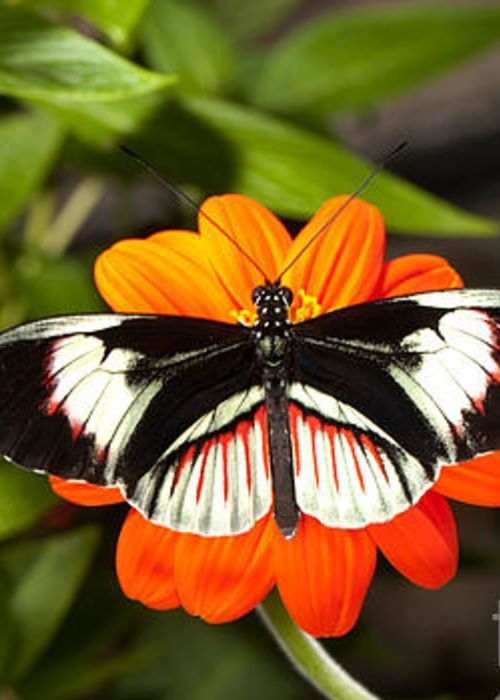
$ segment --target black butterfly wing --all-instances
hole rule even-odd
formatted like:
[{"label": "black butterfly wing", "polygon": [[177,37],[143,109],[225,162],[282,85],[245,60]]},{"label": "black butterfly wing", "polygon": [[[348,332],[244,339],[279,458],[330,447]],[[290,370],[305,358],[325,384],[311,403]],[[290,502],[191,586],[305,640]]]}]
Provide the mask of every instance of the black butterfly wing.
[{"label": "black butterfly wing", "polygon": [[294,445],[296,494],[299,507],[331,526],[356,527],[388,520],[414,503],[433,485],[444,467],[500,448],[500,290],[451,290],[390,299],[340,310],[294,326],[294,378],[289,390],[291,426]]},{"label": "black butterfly wing", "polygon": [[119,486],[128,500],[153,521],[179,529],[208,534],[226,534],[246,530],[271,507],[263,409],[264,395],[254,368],[254,343],[247,328],[200,319],[148,316],[92,315],[48,319],[24,325],[0,335],[0,452],[20,466],[102,486]]}]

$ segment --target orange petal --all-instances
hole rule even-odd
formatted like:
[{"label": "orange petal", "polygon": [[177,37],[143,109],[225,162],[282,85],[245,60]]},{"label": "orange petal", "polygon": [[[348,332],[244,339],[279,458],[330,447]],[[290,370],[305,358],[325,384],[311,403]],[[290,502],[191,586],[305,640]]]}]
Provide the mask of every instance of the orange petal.
[{"label": "orange petal", "polygon": [[98,257],[95,266],[95,280],[100,293],[114,311],[125,313],[145,313],[183,315],[232,322],[230,313],[234,306],[210,268],[199,235],[185,231],[168,231],[158,233],[146,239],[128,239],[118,242]]},{"label": "orange petal", "polygon": [[277,530],[273,545],[273,555],[277,584],[284,603],[290,615],[302,629],[314,636],[339,636],[348,632],[356,622],[375,568],[376,548],[363,530],[345,530],[325,527],[312,517],[302,515],[297,532],[291,540],[285,540]]},{"label": "orange petal", "polygon": [[442,469],[440,477],[434,485],[432,489],[445,496],[456,500],[475,505],[495,507],[500,506],[500,453],[499,451]]},{"label": "orange petal", "polygon": [[290,236],[281,222],[265,207],[246,196],[234,194],[208,198],[200,209],[226,231],[263,270],[263,274],[211,223],[203,215],[199,215],[199,227],[206,256],[221,284],[233,301],[233,308],[252,308],[251,293],[255,287],[265,282],[265,275],[272,283],[281,271],[287,250],[291,244]]},{"label": "orange petal", "polygon": [[[296,292],[303,288],[308,294],[317,297],[324,313],[330,310],[364,301],[369,297],[378,281],[382,266],[385,246],[385,230],[382,216],[376,208],[356,198],[339,215],[293,265],[290,271],[284,275],[283,282],[289,286]],[[285,264],[286,266],[346,201],[346,197],[336,197],[326,202],[299,234],[288,253]]]},{"label": "orange petal", "polygon": [[382,552],[392,565],[411,581],[426,588],[439,588],[450,580],[456,572],[458,557],[458,544],[454,517],[445,499],[437,493],[427,492],[417,504],[387,523],[369,526],[368,531]]},{"label": "orange petal", "polygon": [[178,607],[179,603],[174,580],[174,565],[175,551],[180,535],[167,528],[156,525],[147,520],[135,510],[130,510],[124,524],[117,545],[116,559],[117,575],[124,594],[131,599],[137,600],[151,608],[161,610]]},{"label": "orange petal", "polygon": [[66,480],[54,476],[50,476],[49,481],[52,488],[57,495],[66,500],[77,505],[90,506],[109,505],[124,502],[125,500],[121,492],[118,488],[101,487],[81,482]]},{"label": "orange petal", "polygon": [[181,603],[190,614],[200,616],[210,623],[220,623],[230,621],[240,617],[254,608],[265,596],[274,584],[270,554],[270,542],[273,530],[269,526],[270,519],[267,515],[259,521],[250,532],[234,536],[222,537],[205,537],[189,534],[180,535],[176,552],[175,571],[175,580]]},{"label": "orange petal", "polygon": [[434,255],[407,255],[388,262],[384,265],[380,282],[380,287],[374,295],[379,298],[385,298],[438,290],[459,288],[463,287],[463,282],[459,274],[449,265],[445,259]]}]

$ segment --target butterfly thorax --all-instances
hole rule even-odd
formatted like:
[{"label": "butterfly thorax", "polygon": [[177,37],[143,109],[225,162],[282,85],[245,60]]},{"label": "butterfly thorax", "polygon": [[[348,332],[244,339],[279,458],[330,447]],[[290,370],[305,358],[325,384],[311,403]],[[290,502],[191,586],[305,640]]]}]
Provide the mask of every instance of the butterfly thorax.
[{"label": "butterfly thorax", "polygon": [[273,285],[255,287],[252,297],[257,313],[257,319],[253,327],[257,340],[269,336],[280,336],[284,337],[289,335],[290,320],[289,319],[289,308],[293,299],[293,294],[290,288]]},{"label": "butterfly thorax", "polygon": [[289,288],[272,285],[257,287],[252,294],[257,313],[257,319],[252,329],[255,337],[257,348],[257,353],[263,373],[263,382],[267,389],[271,389],[273,384],[277,381],[283,386],[281,382],[285,379],[290,333],[289,307],[293,298],[293,294]]}]

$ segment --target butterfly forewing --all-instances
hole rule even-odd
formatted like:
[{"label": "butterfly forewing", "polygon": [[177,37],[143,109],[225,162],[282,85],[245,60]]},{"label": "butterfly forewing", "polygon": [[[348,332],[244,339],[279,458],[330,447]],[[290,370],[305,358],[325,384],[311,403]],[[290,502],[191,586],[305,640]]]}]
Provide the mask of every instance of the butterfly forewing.
[{"label": "butterfly forewing", "polygon": [[191,318],[104,315],[71,317],[34,322],[5,333],[0,340],[0,382],[4,388],[0,411],[0,451],[13,461],[28,468],[104,486],[119,486],[128,500],[153,521],[182,530],[213,535],[247,531],[271,506],[271,487],[267,462],[263,394],[255,372],[253,343],[247,328]]},{"label": "butterfly forewing", "polygon": [[500,291],[453,290],[398,298],[353,307],[322,316],[294,327],[294,379],[288,390],[295,458],[296,492],[299,507],[330,526],[361,527],[372,522],[384,522],[410,507],[435,483],[443,467],[500,448],[500,367],[499,344]]}]

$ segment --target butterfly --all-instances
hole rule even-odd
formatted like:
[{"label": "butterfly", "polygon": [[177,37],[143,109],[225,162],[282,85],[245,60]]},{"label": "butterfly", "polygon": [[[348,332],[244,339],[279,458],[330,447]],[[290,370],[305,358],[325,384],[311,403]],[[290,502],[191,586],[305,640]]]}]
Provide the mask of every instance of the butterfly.
[{"label": "butterfly", "polygon": [[411,506],[437,481],[441,468],[500,448],[500,290],[456,290],[432,292],[360,304],[291,325],[287,314],[294,295],[277,281],[257,287],[252,294],[258,320],[251,326],[174,316],[102,314],[50,318],[21,325],[0,335],[0,453],[24,468],[107,487],[118,486],[129,503],[151,521],[173,529],[208,536],[237,534],[248,530],[271,509],[283,536],[293,538],[301,513],[307,513],[328,527],[355,528],[388,521]]},{"label": "butterfly", "polygon": [[[252,291],[257,320],[250,326],[177,316],[111,314],[66,316],[27,323],[0,334],[0,454],[24,468],[105,487],[119,487],[127,501],[150,521],[177,531],[216,536],[244,533],[271,510],[284,537],[293,538],[302,512],[312,516],[328,527],[355,528],[386,522],[416,503],[434,485],[443,467],[500,449],[500,290],[451,290],[398,297],[348,307],[292,325],[288,319],[294,293],[280,282],[285,273],[406,143],[398,145],[315,233],[274,281],[269,281],[259,263],[214,219],[200,208],[199,213],[227,238],[262,276],[265,283]],[[192,207],[196,205],[127,146],[119,147]]]}]

